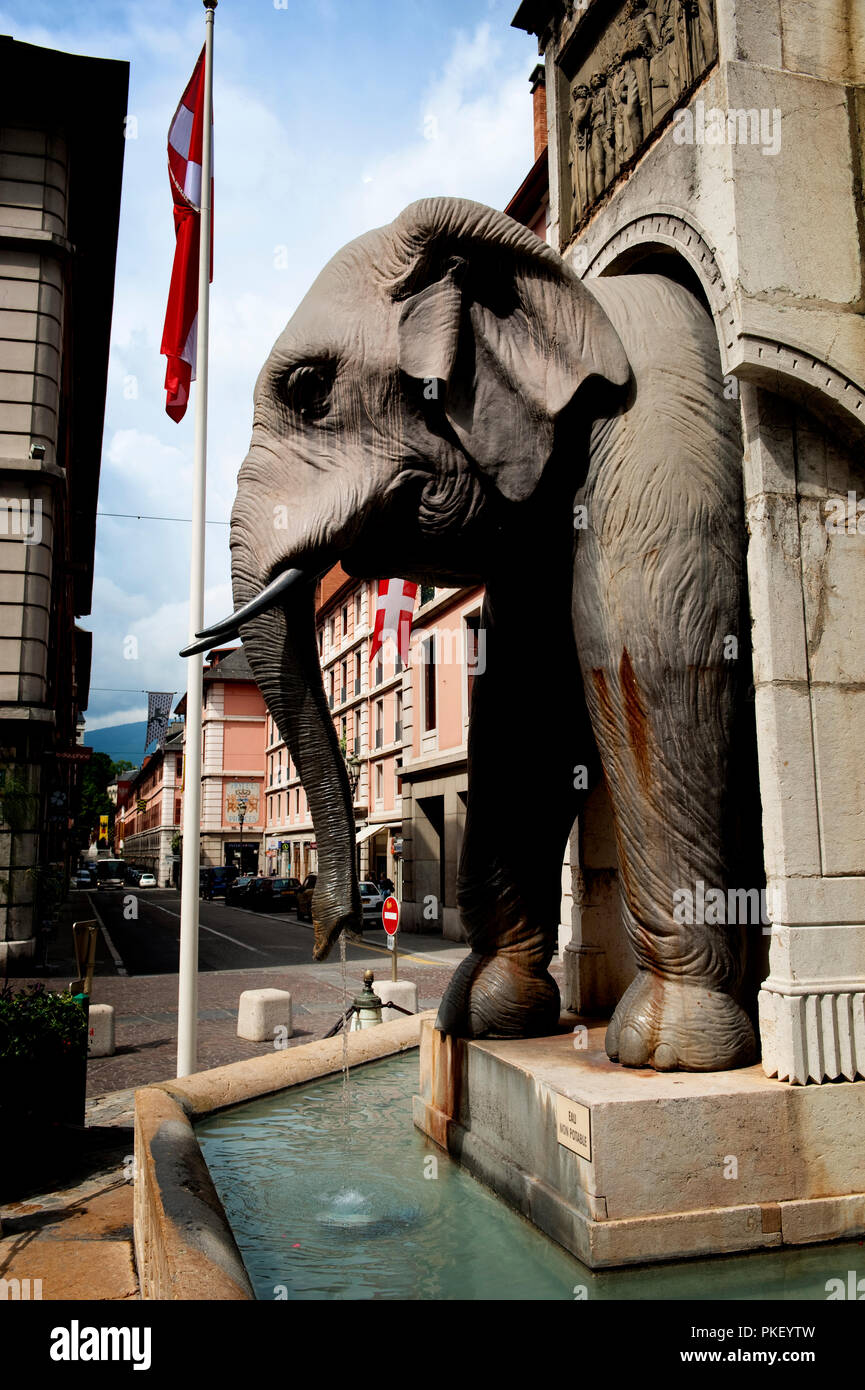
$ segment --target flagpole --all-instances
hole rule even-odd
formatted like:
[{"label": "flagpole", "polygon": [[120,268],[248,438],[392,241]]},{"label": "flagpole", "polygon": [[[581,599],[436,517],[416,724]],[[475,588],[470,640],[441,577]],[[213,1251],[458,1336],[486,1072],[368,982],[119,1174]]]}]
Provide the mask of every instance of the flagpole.
[{"label": "flagpole", "polygon": [[[183,800],[181,916],[178,997],[178,1030],[177,1077],[196,1072],[197,1060],[200,826],[202,754],[203,653],[187,658],[185,791]],[[218,0],[204,0],[206,19],[204,82],[204,117],[202,139],[201,194],[196,360],[195,425],[189,613],[189,639],[191,643],[203,626],[206,482],[209,297],[211,242],[212,107],[213,23]]]}]

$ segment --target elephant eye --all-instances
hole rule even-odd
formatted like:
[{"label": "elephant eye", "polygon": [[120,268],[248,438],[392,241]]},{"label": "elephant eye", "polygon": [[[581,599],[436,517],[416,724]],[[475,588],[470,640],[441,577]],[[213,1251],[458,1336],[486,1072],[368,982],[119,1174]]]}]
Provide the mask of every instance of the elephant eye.
[{"label": "elephant eye", "polygon": [[333,378],[333,372],[324,366],[303,365],[295,368],[282,377],[278,385],[278,394],[288,407],[296,414],[304,419],[318,419],[327,413]]}]

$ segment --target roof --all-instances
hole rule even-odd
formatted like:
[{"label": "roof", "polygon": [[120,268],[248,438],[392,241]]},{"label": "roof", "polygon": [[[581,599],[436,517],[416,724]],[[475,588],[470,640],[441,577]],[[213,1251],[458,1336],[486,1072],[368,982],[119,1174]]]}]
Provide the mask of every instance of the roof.
[{"label": "roof", "polygon": [[226,681],[246,681],[254,683],[255,679],[250,667],[244,650],[241,646],[230,651],[214,665],[204,671],[203,682]]}]

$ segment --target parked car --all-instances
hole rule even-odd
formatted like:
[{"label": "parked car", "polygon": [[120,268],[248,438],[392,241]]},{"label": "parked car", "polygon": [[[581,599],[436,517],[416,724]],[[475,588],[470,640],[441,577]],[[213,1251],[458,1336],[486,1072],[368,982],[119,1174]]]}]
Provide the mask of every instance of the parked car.
[{"label": "parked car", "polygon": [[359,884],[362,903],[362,909],[363,925],[382,927],[382,909],[385,897],[378,885],[371,881],[364,881]]},{"label": "parked car", "polygon": [[233,866],[206,866],[199,869],[199,888],[200,896],[208,898],[221,897],[226,895],[228,889],[238,876],[238,870]]},{"label": "parked car", "polygon": [[250,905],[248,900],[251,892],[251,886],[255,881],[252,875],[244,875],[239,877],[226,889],[225,898],[226,905]]},{"label": "parked car", "polygon": [[72,886],[78,889],[90,889],[93,883],[90,873],[86,870],[79,870],[75,875],[72,881]]},{"label": "parked car", "polygon": [[312,921],[311,901],[317,880],[317,874],[309,874],[297,892],[297,916],[299,920]]},{"label": "parked car", "polygon": [[272,886],[272,901],[270,907],[271,911],[296,911],[298,903],[298,894],[302,886],[300,880],[294,877],[284,878],[275,878],[268,880]]},{"label": "parked car", "polygon": [[153,888],[157,887],[157,881],[154,875],[148,872],[141,872],[138,877],[137,886],[141,888]]}]

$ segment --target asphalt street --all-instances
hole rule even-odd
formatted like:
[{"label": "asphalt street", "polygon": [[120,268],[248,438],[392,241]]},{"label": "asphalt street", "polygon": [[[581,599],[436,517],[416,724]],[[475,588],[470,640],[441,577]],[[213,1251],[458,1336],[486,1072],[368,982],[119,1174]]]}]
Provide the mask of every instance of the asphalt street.
[{"label": "asphalt street", "polygon": [[[269,914],[201,899],[200,904],[199,968],[201,972],[257,969],[312,964],[312,925],[299,922],[294,913]],[[104,929],[125,973],[131,976],[174,974],[179,968],[180,893],[174,890],[129,888],[85,893]],[[452,942],[437,937],[402,934],[398,939],[399,954],[423,959],[424,964],[439,964],[435,956],[464,952]],[[382,970],[389,969],[389,953],[383,928],[364,930],[363,945],[347,944],[347,963],[361,964],[377,956],[383,957]],[[335,949],[331,959],[338,963],[339,953]]]}]

